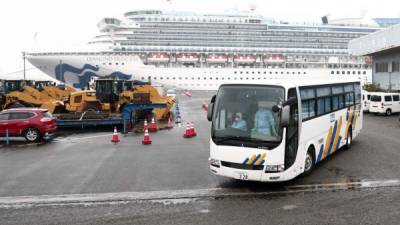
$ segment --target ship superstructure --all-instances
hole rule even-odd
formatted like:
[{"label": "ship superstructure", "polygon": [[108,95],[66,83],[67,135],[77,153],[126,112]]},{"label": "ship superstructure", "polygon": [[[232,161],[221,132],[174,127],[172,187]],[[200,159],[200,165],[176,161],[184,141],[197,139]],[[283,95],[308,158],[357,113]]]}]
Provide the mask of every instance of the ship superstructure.
[{"label": "ship superstructure", "polygon": [[366,82],[371,80],[371,58],[350,56],[347,51],[348,41],[381,29],[379,27],[352,20],[350,24],[338,24],[320,23],[316,24],[302,23],[291,23],[269,19],[257,14],[253,11],[216,14],[199,14],[184,12],[166,12],[158,10],[139,10],[125,13],[123,19],[113,18],[104,18],[98,24],[100,33],[89,42],[90,50],[28,53],[28,58],[30,62],[46,73],[64,82],[71,83],[76,87],[84,87],[92,77],[110,76],[125,79],[150,80],[154,82],[186,89],[198,89],[203,90],[216,89],[220,83],[237,80],[303,77],[333,77],[356,76]]}]

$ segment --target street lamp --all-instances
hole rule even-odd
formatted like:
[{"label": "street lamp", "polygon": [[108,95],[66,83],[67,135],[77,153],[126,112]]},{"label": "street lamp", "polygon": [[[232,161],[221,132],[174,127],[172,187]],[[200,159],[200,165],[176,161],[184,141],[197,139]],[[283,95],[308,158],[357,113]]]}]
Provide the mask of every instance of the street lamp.
[{"label": "street lamp", "polygon": [[26,53],[25,51],[22,52],[23,64],[23,79],[25,82],[26,78],[26,69],[25,65]]}]

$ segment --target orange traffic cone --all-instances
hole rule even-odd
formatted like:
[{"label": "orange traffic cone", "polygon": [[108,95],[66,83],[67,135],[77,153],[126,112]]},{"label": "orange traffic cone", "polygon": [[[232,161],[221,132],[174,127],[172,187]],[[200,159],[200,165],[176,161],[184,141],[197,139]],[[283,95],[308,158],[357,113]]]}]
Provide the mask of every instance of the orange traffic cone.
[{"label": "orange traffic cone", "polygon": [[148,124],[146,118],[144,121],[144,125],[143,129],[145,130],[148,129]]},{"label": "orange traffic cone", "polygon": [[191,124],[187,123],[186,128],[184,135],[184,138],[189,138],[193,137],[191,131],[190,125]]},{"label": "orange traffic cone", "polygon": [[114,127],[114,133],[113,133],[111,142],[113,142],[115,144],[119,142],[120,142],[118,134],[117,129],[118,128]]},{"label": "orange traffic cone", "polygon": [[168,129],[172,129],[173,127],[172,121],[171,120],[171,116],[170,118],[169,116],[168,121],[166,128]]},{"label": "orange traffic cone", "polygon": [[148,129],[149,132],[157,132],[158,130],[157,124],[155,122],[154,117],[153,117],[150,125]]},{"label": "orange traffic cone", "polygon": [[152,144],[152,141],[149,134],[148,129],[145,129],[145,131],[142,142],[143,145],[148,145]]},{"label": "orange traffic cone", "polygon": [[197,135],[197,133],[195,129],[194,124],[195,123],[191,122],[191,128],[190,126],[191,132],[192,137],[198,136]]}]

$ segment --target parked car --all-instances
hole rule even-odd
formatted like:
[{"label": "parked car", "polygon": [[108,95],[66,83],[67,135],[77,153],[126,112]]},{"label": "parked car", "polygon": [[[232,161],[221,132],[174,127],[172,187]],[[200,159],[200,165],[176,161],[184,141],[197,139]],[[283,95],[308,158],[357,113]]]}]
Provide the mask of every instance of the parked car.
[{"label": "parked car", "polygon": [[377,114],[385,114],[389,117],[392,113],[396,113],[400,112],[400,94],[398,93],[385,93],[381,92],[383,93],[375,93],[371,94],[370,104],[369,108],[369,112]]},{"label": "parked car", "polygon": [[54,134],[57,130],[56,119],[46,109],[32,108],[17,108],[11,109],[4,110],[0,112],[0,137],[5,137],[7,130],[9,137],[25,137],[26,140],[30,142],[36,142],[42,140],[42,138],[50,136]]}]

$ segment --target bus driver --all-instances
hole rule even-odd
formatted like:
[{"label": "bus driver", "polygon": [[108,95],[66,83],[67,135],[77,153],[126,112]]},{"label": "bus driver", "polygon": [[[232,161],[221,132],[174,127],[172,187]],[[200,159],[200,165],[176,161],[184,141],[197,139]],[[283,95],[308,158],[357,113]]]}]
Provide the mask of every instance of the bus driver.
[{"label": "bus driver", "polygon": [[242,115],[242,113],[238,112],[236,113],[235,114],[234,120],[231,127],[237,129],[244,130],[242,131],[247,131],[247,124],[245,120],[243,120]]}]

